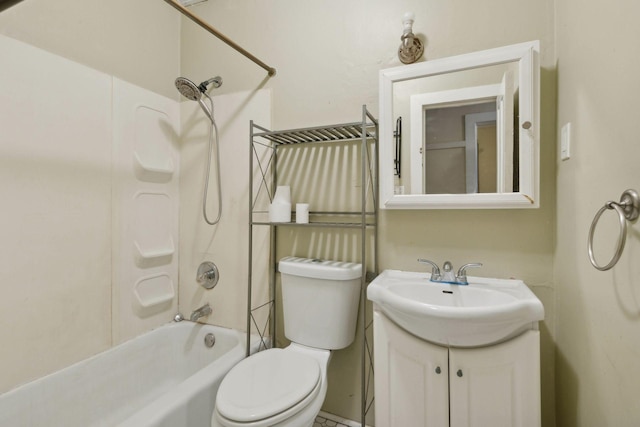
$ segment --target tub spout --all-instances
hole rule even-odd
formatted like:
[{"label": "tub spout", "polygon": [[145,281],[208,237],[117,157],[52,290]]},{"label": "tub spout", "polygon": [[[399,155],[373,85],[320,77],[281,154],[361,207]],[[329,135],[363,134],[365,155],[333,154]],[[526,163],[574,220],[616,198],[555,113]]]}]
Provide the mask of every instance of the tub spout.
[{"label": "tub spout", "polygon": [[201,318],[209,315],[212,313],[212,309],[209,304],[209,302],[201,307],[193,311],[190,317],[190,320],[194,322],[198,321]]}]

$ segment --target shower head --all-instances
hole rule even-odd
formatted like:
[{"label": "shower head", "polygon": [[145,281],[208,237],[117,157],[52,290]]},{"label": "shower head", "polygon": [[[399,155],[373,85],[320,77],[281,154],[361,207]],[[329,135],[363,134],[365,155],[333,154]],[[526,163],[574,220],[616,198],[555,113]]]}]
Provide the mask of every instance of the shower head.
[{"label": "shower head", "polygon": [[175,81],[175,85],[178,90],[182,95],[188,99],[193,101],[197,101],[201,99],[202,94],[199,88],[190,80],[186,78],[182,77],[178,77]]},{"label": "shower head", "polygon": [[202,82],[198,85],[186,78],[182,77],[178,77],[175,81],[175,85],[179,92],[188,99],[195,101],[198,101],[201,97],[207,90],[208,86],[212,84],[214,88],[219,88],[222,84],[222,79],[219,75],[208,80]]},{"label": "shower head", "polygon": [[[190,100],[198,102],[209,119],[214,123],[213,114],[213,102],[207,93],[208,86],[212,84],[214,88],[219,88],[222,84],[222,79],[220,76],[216,76],[197,85],[189,79],[182,77],[178,77],[175,81],[175,85],[179,92],[185,97]],[[208,107],[202,99],[203,94],[210,100],[211,108]]]}]

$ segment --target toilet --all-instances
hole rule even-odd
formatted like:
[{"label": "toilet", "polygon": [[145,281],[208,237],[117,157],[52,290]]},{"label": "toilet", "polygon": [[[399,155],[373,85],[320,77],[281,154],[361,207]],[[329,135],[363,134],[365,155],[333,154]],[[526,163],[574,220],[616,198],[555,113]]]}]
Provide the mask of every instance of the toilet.
[{"label": "toilet", "polygon": [[331,357],[331,351],[345,348],[353,342],[356,328],[362,270],[362,264],[292,257],[284,257],[278,264],[282,285],[282,301],[285,335],[292,343],[284,349],[275,348],[256,353],[234,366],[224,378],[219,388],[211,423],[212,427],[297,427],[312,426],[325,398],[327,387],[327,370]]}]

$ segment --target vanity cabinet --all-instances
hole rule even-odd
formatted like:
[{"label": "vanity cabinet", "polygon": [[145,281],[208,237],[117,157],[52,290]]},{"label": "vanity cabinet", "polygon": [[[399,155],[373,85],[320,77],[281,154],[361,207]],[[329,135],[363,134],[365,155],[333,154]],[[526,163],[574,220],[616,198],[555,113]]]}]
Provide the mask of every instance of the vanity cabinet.
[{"label": "vanity cabinet", "polygon": [[529,330],[511,340],[487,347],[469,348],[453,348],[433,344],[416,337],[402,329],[380,312],[374,311],[375,398],[376,427],[419,426],[430,427],[540,427],[540,414],[539,330]]}]

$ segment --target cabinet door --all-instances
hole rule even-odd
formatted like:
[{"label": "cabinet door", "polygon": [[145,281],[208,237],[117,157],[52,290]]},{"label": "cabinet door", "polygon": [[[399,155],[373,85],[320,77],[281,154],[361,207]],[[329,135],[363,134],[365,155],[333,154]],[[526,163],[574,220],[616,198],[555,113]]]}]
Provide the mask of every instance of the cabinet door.
[{"label": "cabinet door", "polygon": [[448,402],[448,349],[425,342],[404,331],[377,310],[374,314],[374,337],[375,405],[376,427],[445,427],[449,425]]},{"label": "cabinet door", "polygon": [[450,414],[452,427],[540,427],[540,375],[539,352],[539,331],[528,331],[515,339],[490,347],[471,349],[450,348]]}]

